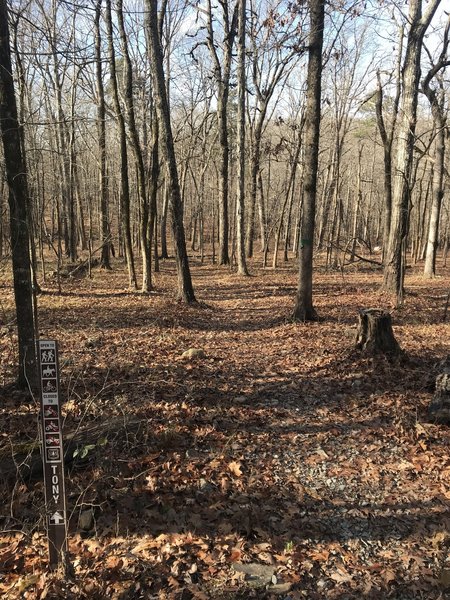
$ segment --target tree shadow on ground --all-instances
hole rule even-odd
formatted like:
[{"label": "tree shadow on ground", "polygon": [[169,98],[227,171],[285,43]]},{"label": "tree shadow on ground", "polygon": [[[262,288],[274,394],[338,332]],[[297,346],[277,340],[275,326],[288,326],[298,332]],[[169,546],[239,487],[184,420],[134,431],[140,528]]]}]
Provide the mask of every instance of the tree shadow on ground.
[{"label": "tree shadow on ground", "polygon": [[[268,472],[262,469],[259,476],[251,476],[251,465],[243,461],[242,476],[237,476],[227,466],[236,457],[224,450],[221,454],[212,453],[194,438],[181,437],[170,439],[170,449],[163,447],[169,440],[153,436],[154,446],[147,449],[153,457],[149,471],[138,474],[139,457],[125,465],[116,462],[112,468],[102,456],[94,467],[98,494],[92,501],[96,507],[96,529],[102,532],[111,531],[113,514],[115,535],[134,538],[138,546],[144,539],[143,552],[145,557],[145,539],[175,544],[177,552],[167,555],[156,567],[159,579],[167,582],[183,554],[192,551],[192,539],[205,539],[204,553],[213,556],[219,547],[230,555],[235,544],[244,539],[247,545],[267,544],[274,556],[282,556],[288,547],[292,549],[291,567],[302,575],[302,581],[293,589],[302,589],[306,582],[311,592],[309,598],[326,598],[312,591],[324,565],[323,559],[318,559],[306,568],[304,564],[307,549],[338,543],[343,552],[352,552],[354,557],[358,556],[357,543],[362,553],[361,560],[376,565],[383,547],[393,541],[399,547],[420,537],[431,537],[438,531],[443,531],[450,519],[450,513],[446,498],[438,494],[427,500],[405,501],[402,489],[385,501],[362,497],[351,499],[351,481],[347,490],[329,488],[317,490],[306,487],[301,480],[280,478],[278,485],[268,478]],[[363,593],[367,565],[348,568],[355,578],[353,589],[342,598],[380,598],[380,594]],[[406,582],[397,579],[389,584],[389,597],[407,599],[409,590]],[[197,583],[202,583],[201,573],[208,569],[199,559]],[[330,555],[329,568],[332,573],[335,559]],[[301,451],[296,459],[303,460],[305,456]],[[261,464],[261,458],[256,457],[254,465]],[[261,589],[257,598],[265,597]],[[155,575],[155,567],[153,562],[151,568]]]},{"label": "tree shadow on ground", "polygon": [[[282,556],[288,546],[293,548],[291,568],[303,575],[297,589],[307,586],[309,598],[327,598],[315,589],[324,562],[314,561],[308,571],[304,565],[310,549],[338,543],[344,551],[350,550],[365,564],[353,568],[354,588],[341,598],[381,598],[363,591],[367,564],[376,564],[384,545],[413,543],[417,537],[426,538],[443,529],[450,518],[447,500],[435,491],[425,498],[407,501],[402,486],[416,477],[413,471],[401,474],[400,484],[378,482],[375,487],[361,483],[361,473],[334,475],[320,469],[328,461],[339,472],[342,443],[349,447],[365,438],[367,444],[390,439],[395,407],[387,405],[383,411],[376,407],[376,396],[400,388],[404,398],[421,388],[420,382],[405,375],[413,375],[415,366],[380,362],[385,371],[379,380],[354,386],[354,374],[371,364],[368,359],[344,354],[300,371],[282,373],[281,369],[263,372],[260,366],[237,365],[222,361],[195,361],[173,365],[159,364],[146,372],[136,367],[124,371],[116,364],[86,373],[78,395],[80,412],[93,410],[85,418],[104,423],[108,445],[92,451],[87,464],[74,464],[68,478],[69,511],[73,511],[72,532],[76,527],[80,509],[94,507],[96,528],[102,544],[114,543],[116,537],[135,541],[175,535],[178,551],[155,563],[159,548],[148,550],[153,558],[145,568],[145,554],[140,563],[144,572],[168,586],[181,554],[192,552],[192,536],[205,540],[206,552],[212,556],[218,547],[228,557],[234,546],[243,540],[247,546],[268,543],[273,556]],[[389,597],[408,599],[408,583],[397,578],[389,584]],[[121,415],[125,421],[121,432],[108,436],[108,421]],[[199,586],[209,566],[197,558]],[[138,419],[143,425],[136,431],[127,431],[127,419]],[[304,469],[296,470],[318,451],[326,453]],[[97,383],[105,378],[115,383],[99,392]],[[332,554],[326,563],[331,572],[335,561]],[[412,401],[405,409],[414,412],[418,406]]]},{"label": "tree shadow on ground", "polygon": [[[180,359],[168,361],[164,355],[148,366],[121,364],[122,360],[104,356],[109,368],[93,368],[83,373],[78,383],[75,373],[69,374],[73,383],[72,390],[82,395],[96,393],[100,402],[108,403],[108,399],[117,394],[134,392],[129,386],[135,386],[145,397],[176,404],[191,399],[197,404],[213,408],[236,405],[236,397],[249,408],[259,403],[270,405],[270,401],[278,401],[286,405],[317,409],[323,407],[334,410],[345,406],[347,396],[358,397],[369,405],[372,395],[378,396],[390,392],[432,392],[436,365],[444,357],[430,353],[425,356],[410,353],[406,359],[392,360],[382,356],[371,357],[354,350],[352,346],[341,349],[339,356],[330,355],[326,352],[320,356],[318,361],[305,363],[300,355],[284,355],[268,357],[262,354],[254,364],[240,364],[238,355],[233,362],[211,353],[209,357],[187,361]],[[103,392],[100,381],[110,382]],[[101,357],[102,348],[94,350]]]}]

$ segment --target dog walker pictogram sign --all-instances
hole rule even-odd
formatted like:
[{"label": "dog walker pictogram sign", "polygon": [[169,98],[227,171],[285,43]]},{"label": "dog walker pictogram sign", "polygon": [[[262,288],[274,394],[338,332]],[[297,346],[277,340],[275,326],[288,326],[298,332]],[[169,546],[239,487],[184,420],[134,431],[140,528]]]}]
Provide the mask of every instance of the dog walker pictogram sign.
[{"label": "dog walker pictogram sign", "polygon": [[50,567],[54,568],[61,562],[65,560],[65,555],[67,551],[67,528],[63,454],[60,406],[59,382],[58,350],[56,341],[38,341],[38,359],[41,387],[41,409],[42,449],[44,472],[46,510],[46,524],[48,533],[49,547]]}]

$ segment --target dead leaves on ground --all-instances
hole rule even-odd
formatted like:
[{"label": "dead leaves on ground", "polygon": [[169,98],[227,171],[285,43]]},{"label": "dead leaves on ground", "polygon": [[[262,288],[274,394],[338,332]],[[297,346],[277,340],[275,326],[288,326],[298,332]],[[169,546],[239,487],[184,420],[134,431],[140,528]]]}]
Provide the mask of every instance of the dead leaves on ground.
[{"label": "dead leaves on ground", "polygon": [[[448,581],[449,478],[448,431],[423,421],[435,359],[442,354],[442,340],[449,337],[449,325],[439,323],[439,306],[428,306],[422,294],[409,298],[402,312],[393,317],[399,340],[413,360],[401,365],[354,355],[348,331],[356,320],[357,308],[373,304],[374,275],[347,274],[350,285],[330,274],[318,278],[317,310],[328,319],[321,324],[300,325],[289,322],[296,273],[258,272],[259,278],[236,284],[233,274],[215,274],[200,267],[193,274],[201,281],[206,307],[185,307],[167,300],[166,290],[172,286],[171,275],[159,275],[164,294],[147,298],[106,295],[123,285],[118,274],[101,273],[101,281],[76,283],[96,286],[96,305],[75,288],[62,304],[55,296],[43,296],[41,325],[61,342],[66,432],[104,422],[107,444],[68,474],[69,507],[72,515],[69,542],[75,576],[66,582],[46,571],[46,543],[42,525],[42,482],[19,482],[3,496],[0,560],[5,569],[0,589],[5,598],[141,598],[156,599],[263,598],[316,599],[443,598]],[[2,450],[32,433],[36,409],[33,402],[19,404],[8,397],[2,404]],[[107,437],[108,420],[139,420],[139,429]],[[95,515],[90,531],[78,531],[78,515],[88,509]],[[2,338],[0,349],[5,364],[12,360],[12,347]],[[201,348],[199,355],[188,361],[181,358],[183,350]]]}]

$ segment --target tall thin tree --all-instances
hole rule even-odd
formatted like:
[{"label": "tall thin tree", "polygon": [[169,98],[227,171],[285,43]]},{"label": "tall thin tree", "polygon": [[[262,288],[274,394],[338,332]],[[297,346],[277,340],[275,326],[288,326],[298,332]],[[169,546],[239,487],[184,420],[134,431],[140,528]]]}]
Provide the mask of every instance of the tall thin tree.
[{"label": "tall thin tree", "polygon": [[138,190],[141,210],[140,221],[140,235],[143,264],[142,283],[141,290],[144,294],[150,292],[152,288],[151,273],[151,246],[148,238],[149,216],[149,208],[147,184],[142,147],[140,142],[136,120],[133,93],[133,72],[127,36],[125,29],[125,24],[123,6],[123,0],[116,0],[116,11],[119,29],[121,44],[121,48],[124,60],[125,89],[124,90],[127,122],[130,135],[131,146],[135,157],[138,183]]},{"label": "tall thin tree", "polygon": [[214,65],[213,75],[217,85],[217,114],[219,134],[220,153],[219,174],[219,263],[223,265],[229,263],[229,184],[229,164],[230,158],[228,112],[233,47],[237,28],[237,1],[231,12],[229,0],[220,0],[219,4],[221,8],[222,18],[221,27],[223,27],[223,47],[221,56],[218,49],[220,45],[215,38],[215,33],[213,13],[215,9],[211,0],[207,0],[206,7],[207,16],[206,21],[207,43]]},{"label": "tall thin tree", "polygon": [[8,197],[10,213],[10,227],[15,301],[17,321],[19,358],[17,383],[19,387],[26,388],[30,384],[34,390],[37,382],[36,360],[35,349],[37,322],[32,284],[30,253],[30,242],[27,213],[28,195],[28,186],[19,125],[12,72],[9,32],[8,27],[8,12],[6,0],[0,0],[0,125],[4,155],[6,175],[9,190]]},{"label": "tall thin tree", "polygon": [[389,112],[391,116],[389,124],[387,121],[385,112],[383,110],[383,89],[380,72],[377,70],[377,90],[375,103],[377,123],[383,147],[383,151],[384,167],[383,171],[384,183],[384,203],[383,226],[383,251],[385,254],[388,244],[391,218],[392,204],[392,153],[401,92],[401,78],[400,78],[403,43],[404,31],[403,27],[399,28],[399,44],[398,55],[396,63],[395,74],[397,81],[392,106],[389,107]]},{"label": "tall thin tree", "polygon": [[[450,13],[445,30],[441,53],[437,61],[431,68],[422,81],[422,88],[430,103],[436,131],[435,148],[435,158],[433,170],[432,193],[432,204],[428,232],[428,236],[424,269],[424,277],[429,278],[435,277],[436,263],[436,257],[438,245],[438,235],[442,201],[444,193],[445,152],[446,142],[446,128],[447,116],[444,109],[445,93],[442,78],[438,77],[439,72],[450,64],[448,53],[450,29]],[[432,78],[440,79],[440,90],[436,91],[431,85]]]},{"label": "tall thin tree", "polygon": [[121,105],[117,78],[115,49],[114,45],[112,17],[111,0],[106,0],[106,18],[108,42],[110,71],[114,105],[119,132],[119,138],[121,170],[120,174],[121,180],[120,198],[121,220],[124,241],[125,255],[127,264],[130,288],[136,289],[137,285],[131,235],[130,218],[130,198],[129,171],[127,147],[125,121]]},{"label": "tall thin tree", "polygon": [[318,316],[313,306],[313,289],[312,285],[313,269],[313,243],[314,237],[318,163],[321,111],[322,50],[323,46],[325,9],[325,0],[308,0],[310,15],[310,25],[306,100],[304,134],[304,146],[305,150],[303,208],[303,217],[300,232],[299,259],[299,280],[295,306],[293,315],[295,320],[306,321],[317,320]]},{"label": "tall thin tree", "polygon": [[245,38],[246,16],[246,0],[239,0],[238,39],[238,100],[237,123],[238,151],[238,179],[236,209],[236,246],[238,273],[241,275],[249,275],[246,262],[245,243],[245,217],[244,213],[245,205],[245,109],[246,101],[245,64]]},{"label": "tall thin tree", "polygon": [[97,95],[97,126],[98,130],[99,170],[100,203],[101,223],[101,239],[102,243],[101,258],[101,266],[105,269],[111,269],[111,250],[110,231],[108,213],[108,188],[106,164],[106,112],[102,63],[101,38],[100,16],[101,17],[102,0],[97,0],[95,7],[95,53],[96,73]]},{"label": "tall thin tree", "polygon": [[413,157],[417,119],[417,111],[421,66],[420,66],[424,36],[439,5],[441,0],[432,0],[428,3],[425,13],[422,15],[422,0],[410,0],[408,19],[409,25],[405,55],[402,71],[402,98],[400,110],[400,119],[397,134],[397,143],[393,189],[391,222],[388,245],[385,261],[383,287],[388,291],[396,295],[397,302],[401,303],[403,299],[405,266],[404,262],[405,248],[407,238],[412,176]]},{"label": "tall thin tree", "polygon": [[157,0],[146,0],[147,29],[149,48],[149,54],[152,76],[154,99],[158,116],[161,145],[167,165],[168,179],[171,210],[172,228],[175,244],[178,284],[178,298],[187,303],[196,302],[191,276],[187,252],[183,219],[183,210],[179,180],[171,122],[163,64],[163,55],[158,24],[158,9]]}]

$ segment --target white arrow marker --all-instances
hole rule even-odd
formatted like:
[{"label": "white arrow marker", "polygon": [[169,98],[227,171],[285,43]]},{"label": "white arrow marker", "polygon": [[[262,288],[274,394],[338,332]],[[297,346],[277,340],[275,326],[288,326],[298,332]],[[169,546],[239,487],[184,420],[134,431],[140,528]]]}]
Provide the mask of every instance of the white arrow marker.
[{"label": "white arrow marker", "polygon": [[49,519],[50,524],[54,524],[59,525],[63,523],[64,522],[64,518],[59,512],[55,512]]}]

